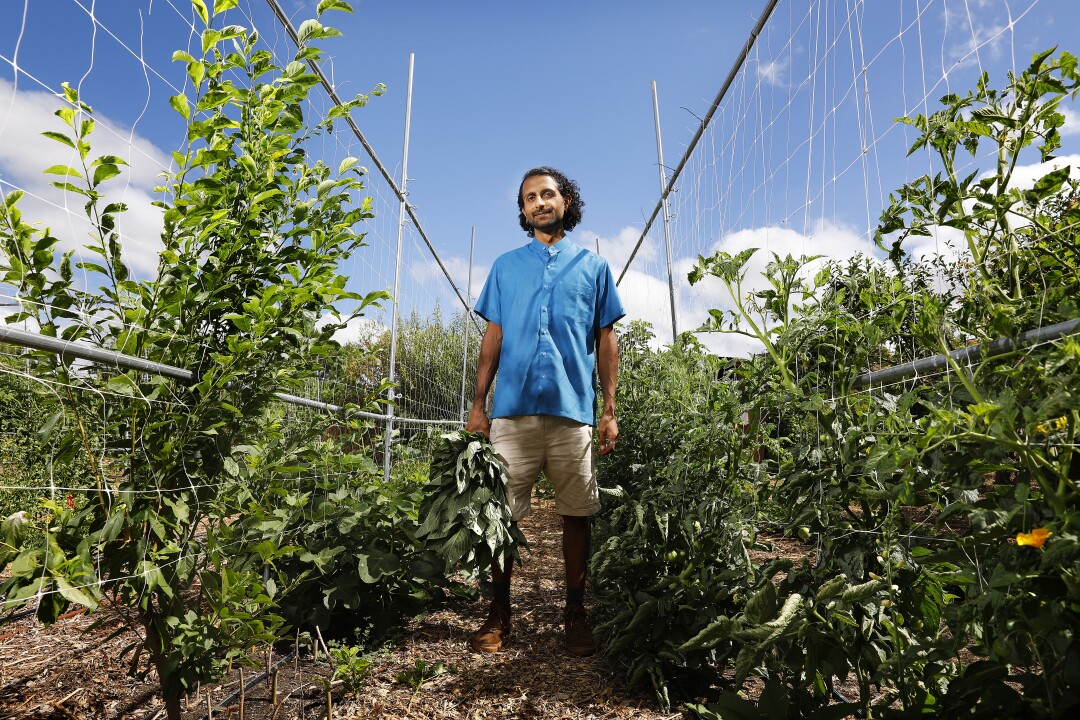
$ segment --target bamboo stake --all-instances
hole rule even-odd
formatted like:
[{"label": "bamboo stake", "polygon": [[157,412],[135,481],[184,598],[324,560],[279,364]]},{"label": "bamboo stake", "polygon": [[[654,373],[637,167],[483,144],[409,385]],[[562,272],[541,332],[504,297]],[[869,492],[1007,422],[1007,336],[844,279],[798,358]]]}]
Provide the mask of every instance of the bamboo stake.
[{"label": "bamboo stake", "polygon": [[239,720],[244,720],[245,712],[245,683],[244,670],[241,666],[239,669],[239,681],[240,685],[239,694]]},{"label": "bamboo stake", "polygon": [[[323,650],[326,655],[328,662],[332,663],[331,656],[329,652],[328,648],[322,636],[320,627],[316,624],[316,632],[319,642],[322,646]],[[316,653],[316,661],[318,658],[317,651]]]},{"label": "bamboo stake", "polygon": [[213,720],[213,714],[211,696],[211,692],[208,688],[206,695],[206,704],[207,712],[206,714],[207,720]]}]

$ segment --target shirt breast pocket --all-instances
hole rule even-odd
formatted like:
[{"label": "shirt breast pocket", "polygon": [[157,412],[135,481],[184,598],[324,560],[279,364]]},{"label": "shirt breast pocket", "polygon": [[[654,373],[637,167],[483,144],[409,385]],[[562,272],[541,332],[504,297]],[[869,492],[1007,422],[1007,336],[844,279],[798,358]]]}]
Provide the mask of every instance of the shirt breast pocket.
[{"label": "shirt breast pocket", "polygon": [[568,284],[561,287],[562,302],[560,304],[564,318],[570,322],[585,323],[590,321],[594,313],[595,299],[595,288],[588,285]]}]

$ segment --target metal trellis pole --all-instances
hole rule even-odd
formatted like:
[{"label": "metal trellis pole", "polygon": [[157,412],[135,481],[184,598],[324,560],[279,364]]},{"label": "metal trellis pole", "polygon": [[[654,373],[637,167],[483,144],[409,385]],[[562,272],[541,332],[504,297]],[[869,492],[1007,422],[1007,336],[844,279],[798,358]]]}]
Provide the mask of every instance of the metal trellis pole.
[{"label": "metal trellis pole", "polygon": [[651,86],[654,115],[660,185],[661,189],[664,233],[667,267],[667,275],[669,290],[671,317],[671,323],[674,343],[678,336],[676,314],[676,298],[673,277],[673,264],[669,225],[670,217],[669,213],[668,198],[665,189],[667,185],[662,146],[662,141],[656,81],[652,81]]},{"label": "metal trellis pole", "polygon": [[465,408],[466,404],[466,386],[468,362],[469,317],[471,313],[471,286],[475,241],[475,225],[471,231],[469,268],[466,292],[466,298],[469,304],[465,311],[465,316],[463,320],[463,353],[461,390],[459,415],[462,422],[466,422]]},{"label": "metal trellis pole", "polygon": [[615,284],[620,285],[647,234],[663,206],[663,202],[672,191],[678,179],[715,113],[737,75],[779,0],[768,0],[767,4],[711,105],[694,136],[688,145],[681,160],[669,179],[663,192],[642,232]]},{"label": "metal trellis pole", "polygon": [[395,368],[398,334],[400,279],[403,251],[404,229],[408,220],[407,209],[407,176],[414,66],[414,54],[410,52],[407,89],[401,184],[399,224],[397,239],[397,253],[393,294],[393,300],[388,378],[391,384],[387,396],[389,401],[384,441],[384,450],[383,467],[384,481],[389,482],[391,466],[391,445],[395,407],[395,392],[392,384],[396,378]]},{"label": "metal trellis pole", "polygon": [[[189,382],[194,380],[194,374],[189,370],[128,355],[78,342],[69,341],[0,324],[0,342],[24,348],[49,352],[71,359],[80,359],[105,367],[128,370],[135,370],[162,377],[167,377]],[[277,399],[289,404],[329,413],[341,413],[344,407],[285,393],[274,393]],[[401,418],[412,424],[455,424],[455,420],[429,420],[414,418]],[[353,415],[379,421],[385,421],[388,415],[352,410]],[[30,374],[30,363],[27,359],[26,374]]]},{"label": "metal trellis pole", "polygon": [[[467,303],[452,278],[448,270],[429,239],[412,207],[405,202],[405,187],[399,188],[386,168],[382,163],[352,117],[348,114],[344,119],[347,124],[387,183],[401,202],[405,204],[405,209],[418,233],[461,303],[467,307]],[[302,45],[297,32],[278,0],[267,0],[268,4],[286,33],[298,48]],[[324,89],[335,105],[339,107],[343,104],[334,86],[315,60],[309,59],[308,64],[313,73],[317,75]]]}]

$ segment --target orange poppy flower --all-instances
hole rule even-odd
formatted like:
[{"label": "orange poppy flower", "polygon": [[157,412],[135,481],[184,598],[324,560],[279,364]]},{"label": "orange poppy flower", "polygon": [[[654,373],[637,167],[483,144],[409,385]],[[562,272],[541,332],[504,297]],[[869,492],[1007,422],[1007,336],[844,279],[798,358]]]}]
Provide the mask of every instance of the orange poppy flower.
[{"label": "orange poppy flower", "polygon": [[1044,544],[1049,536],[1054,533],[1045,528],[1035,528],[1029,533],[1017,533],[1016,540],[1017,544],[1021,546],[1031,546],[1037,548],[1041,548]]}]

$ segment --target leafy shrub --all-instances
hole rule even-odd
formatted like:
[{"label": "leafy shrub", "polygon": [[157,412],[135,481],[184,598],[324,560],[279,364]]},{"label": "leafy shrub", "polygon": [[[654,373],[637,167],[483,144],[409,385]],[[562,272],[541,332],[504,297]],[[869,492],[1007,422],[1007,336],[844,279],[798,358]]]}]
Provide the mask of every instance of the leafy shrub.
[{"label": "leafy shrub", "polygon": [[[313,19],[302,26],[303,43],[292,63],[279,69],[251,32],[234,25],[217,28],[203,0],[192,1],[204,25],[202,59],[176,52],[192,82],[191,96],[178,95],[169,102],[188,122],[186,147],[175,156],[179,169],[163,182],[164,233],[157,277],[133,280],[123,260],[118,224],[127,207],[104,201],[105,184],[122,172],[123,160],[112,156],[91,157],[92,110],[66,85],[66,105],[56,112],[69,131],[45,135],[75,151],[77,167],[49,167],[61,190],[80,196],[94,231],[87,249],[96,260],[75,263],[102,284],[89,290],[73,283],[72,252],[55,258],[56,237],[21,219],[18,191],[7,195],[0,209],[0,270],[24,305],[9,321],[33,319],[44,333],[191,370],[190,382],[104,367],[78,371],[64,356],[30,352],[33,375],[71,391],[59,398],[64,421],[47,424],[54,465],[82,456],[92,472],[90,488],[73,508],[50,500],[38,526],[44,539],[21,548],[1,589],[12,603],[40,596],[38,617],[52,622],[70,602],[94,608],[107,589],[133,634],[131,667],[157,670],[170,720],[180,717],[180,697],[196,683],[217,676],[230,658],[243,657],[252,645],[275,640],[283,626],[259,572],[232,561],[229,525],[262,477],[281,477],[312,453],[312,443],[300,441],[285,454],[263,446],[261,438],[275,393],[297,389],[318,372],[319,359],[337,347],[330,337],[342,324],[315,325],[339,300],[358,300],[361,308],[386,296],[380,292],[361,297],[347,291],[336,267],[363,242],[353,226],[370,216],[370,200],[359,200],[363,177],[351,158],[335,171],[305,157],[304,141],[367,100],[363,95],[330,112],[327,122],[311,131],[303,125],[303,102],[317,79],[304,64],[321,56],[310,43],[338,33]],[[321,8],[348,9],[344,2],[323,2]],[[219,13],[236,3],[219,2]]]},{"label": "leafy shrub", "polygon": [[[1036,717],[1070,717],[1080,703],[1077,542],[1079,464],[1076,458],[1080,345],[1073,336],[1021,348],[997,339],[1078,317],[1080,182],[1068,167],[1049,171],[1029,188],[1017,188],[1012,173],[1029,152],[1048,160],[1059,145],[1060,101],[1080,90],[1076,58],[1046,52],[998,92],[984,76],[971,94],[945,96],[941,111],[907,120],[921,133],[912,149],[930,148],[941,170],[901,187],[882,216],[877,241],[892,248],[893,268],[865,258],[806,271],[813,258],[772,258],[763,291],[743,294],[744,267],[754,251],[699,259],[690,281],[716,278],[732,293],[733,311],[714,311],[703,330],[744,334],[761,341],[765,352],[741,366],[754,387],[704,390],[694,382],[679,389],[667,384],[683,365],[677,349],[644,351],[631,330],[619,405],[628,422],[621,449],[630,458],[603,466],[634,489],[603,522],[595,574],[608,617],[608,655],[637,679],[649,677],[663,702],[671,688],[701,692],[712,682],[722,686],[700,713],[707,717],[836,717],[858,709],[867,717],[998,717],[1020,713]],[[740,556],[762,527],[809,540],[807,561],[742,571]],[[905,259],[904,239],[931,233],[940,224],[960,230],[968,253],[959,261]],[[855,380],[865,370],[933,356],[946,358],[942,372],[867,392]],[[740,413],[763,419],[764,462],[747,449],[747,437],[723,432]],[[956,153],[977,151],[989,143],[994,169],[960,178]],[[689,592],[658,568],[670,556],[710,588]],[[751,672],[767,679],[757,709],[734,692]],[[697,520],[704,531],[693,536],[744,539],[713,542],[707,556],[684,538]],[[855,680],[860,696],[834,705],[835,680]],[[1004,351],[957,360],[972,344],[996,342]],[[704,458],[733,458],[710,484]],[[698,632],[674,648],[666,638],[682,636],[688,626]],[[966,648],[981,656],[966,667],[960,657]],[[734,669],[734,683],[719,680],[724,669]],[[713,439],[713,446],[692,443],[694,436]]]}]

